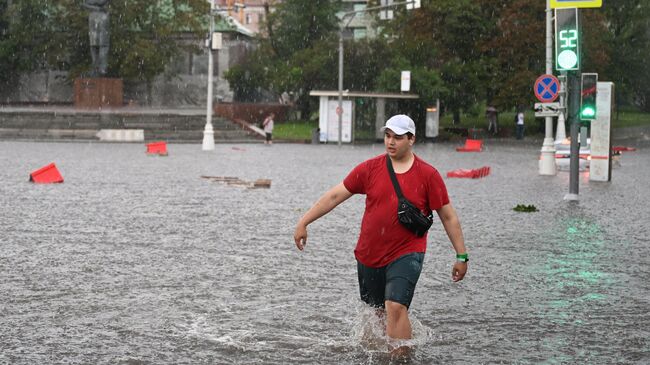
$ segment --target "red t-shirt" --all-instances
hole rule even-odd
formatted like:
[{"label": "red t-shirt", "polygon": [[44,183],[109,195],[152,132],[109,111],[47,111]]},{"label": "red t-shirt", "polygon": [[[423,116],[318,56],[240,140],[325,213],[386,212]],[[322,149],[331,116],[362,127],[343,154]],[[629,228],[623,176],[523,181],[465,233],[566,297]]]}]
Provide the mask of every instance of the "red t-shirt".
[{"label": "red t-shirt", "polygon": [[[355,257],[365,266],[376,268],[385,266],[405,254],[415,252],[425,252],[427,236],[419,237],[399,223],[397,215],[398,199],[391,181],[386,164],[387,154],[382,154],[360,164],[352,170],[343,182],[347,190],[356,194],[366,194],[366,207],[362,221],[360,234],[355,251]],[[436,169],[415,155],[415,160],[409,170],[396,176],[404,196],[425,214],[438,209],[449,203],[446,187],[440,175]]]}]

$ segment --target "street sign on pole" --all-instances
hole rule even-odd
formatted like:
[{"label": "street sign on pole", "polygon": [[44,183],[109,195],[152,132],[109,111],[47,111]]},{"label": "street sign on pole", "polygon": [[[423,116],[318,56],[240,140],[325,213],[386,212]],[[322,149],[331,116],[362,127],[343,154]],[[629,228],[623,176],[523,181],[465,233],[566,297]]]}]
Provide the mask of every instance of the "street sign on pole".
[{"label": "street sign on pole", "polygon": [[534,107],[535,113],[535,117],[555,117],[559,115],[561,110],[560,103],[558,102],[551,103],[535,103]]},{"label": "street sign on pole", "polygon": [[563,8],[598,8],[602,7],[602,0],[550,0],[550,7],[554,9]]},{"label": "street sign on pole", "polygon": [[534,86],[534,93],[538,100],[544,103],[548,103],[552,102],[556,100],[559,94],[560,90],[560,85],[559,81],[555,76],[548,74],[543,74],[536,79]]},{"label": "street sign on pole", "polygon": [[401,74],[401,90],[402,92],[406,92],[410,91],[410,87],[411,73],[410,71],[402,71]]}]

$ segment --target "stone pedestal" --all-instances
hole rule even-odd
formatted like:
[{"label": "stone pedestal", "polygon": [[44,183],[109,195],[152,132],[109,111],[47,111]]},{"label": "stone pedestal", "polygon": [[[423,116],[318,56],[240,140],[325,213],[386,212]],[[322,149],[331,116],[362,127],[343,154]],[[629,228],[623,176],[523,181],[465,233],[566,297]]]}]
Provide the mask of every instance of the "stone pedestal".
[{"label": "stone pedestal", "polygon": [[77,78],[74,82],[74,107],[85,108],[119,107],[123,107],[123,83],[122,79],[112,78]]}]

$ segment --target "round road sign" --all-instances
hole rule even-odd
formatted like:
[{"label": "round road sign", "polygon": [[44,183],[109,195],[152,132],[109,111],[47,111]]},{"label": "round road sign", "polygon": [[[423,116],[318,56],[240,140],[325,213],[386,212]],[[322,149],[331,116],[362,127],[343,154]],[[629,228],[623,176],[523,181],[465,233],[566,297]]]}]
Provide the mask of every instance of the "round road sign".
[{"label": "round road sign", "polygon": [[535,95],[539,101],[546,103],[551,102],[557,99],[560,89],[560,85],[559,81],[555,76],[548,74],[544,74],[537,78],[534,85],[534,89]]}]

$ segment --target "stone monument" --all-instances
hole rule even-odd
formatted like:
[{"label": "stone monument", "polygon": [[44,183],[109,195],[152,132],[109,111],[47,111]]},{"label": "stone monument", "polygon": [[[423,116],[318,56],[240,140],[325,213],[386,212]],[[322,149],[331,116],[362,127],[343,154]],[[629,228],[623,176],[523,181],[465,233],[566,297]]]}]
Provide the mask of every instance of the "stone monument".
[{"label": "stone monument", "polygon": [[89,40],[92,63],[92,69],[88,77],[80,78],[76,79],[74,85],[75,106],[80,107],[119,107],[123,105],[123,83],[121,79],[115,78],[107,78],[108,58],[110,43],[110,19],[108,9],[109,0],[85,0],[83,7],[89,10],[88,22],[89,28]]}]

